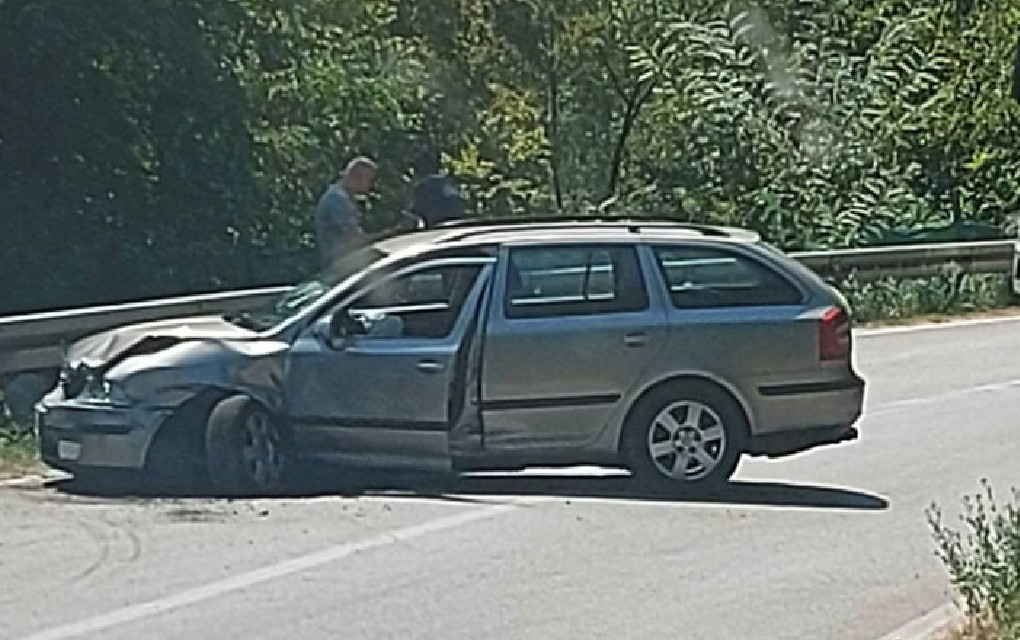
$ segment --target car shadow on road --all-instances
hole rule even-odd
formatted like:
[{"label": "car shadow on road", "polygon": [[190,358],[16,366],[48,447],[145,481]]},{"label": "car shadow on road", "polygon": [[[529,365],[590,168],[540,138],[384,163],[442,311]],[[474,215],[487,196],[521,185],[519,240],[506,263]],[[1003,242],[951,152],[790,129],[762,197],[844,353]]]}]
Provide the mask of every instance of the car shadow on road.
[{"label": "car shadow on road", "polygon": [[[850,488],[771,481],[753,481],[737,480],[712,491],[654,491],[640,485],[624,472],[597,475],[532,472],[521,473],[444,476],[401,473],[349,474],[319,472],[305,475],[287,494],[275,498],[347,497],[384,497],[390,499],[429,499],[452,502],[487,503],[524,498],[544,498],[585,501],[690,505],[706,504],[870,511],[880,511],[889,508],[889,501],[876,494]],[[65,494],[110,499],[181,498],[215,498],[210,492],[195,488],[185,489],[164,486],[86,485],[71,479],[50,485]]]},{"label": "car shadow on road", "polygon": [[534,474],[525,476],[467,476],[444,482],[417,481],[413,482],[388,482],[384,480],[363,483],[352,492],[348,486],[348,495],[428,498],[486,503],[498,498],[548,498],[583,501],[618,502],[640,502],[666,504],[725,504],[739,506],[760,506],[877,511],[888,509],[889,502],[881,496],[849,488],[816,486],[772,481],[733,481],[714,491],[654,491],[640,485],[628,476],[596,477]]}]

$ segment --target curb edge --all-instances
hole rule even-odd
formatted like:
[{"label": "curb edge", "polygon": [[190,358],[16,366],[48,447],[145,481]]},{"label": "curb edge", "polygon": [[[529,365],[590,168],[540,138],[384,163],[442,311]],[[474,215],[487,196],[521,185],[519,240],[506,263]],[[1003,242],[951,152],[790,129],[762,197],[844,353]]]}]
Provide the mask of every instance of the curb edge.
[{"label": "curb edge", "polygon": [[946,604],[906,623],[890,633],[883,636],[877,640],[936,640],[951,630],[954,626],[964,621],[962,611],[956,604]]}]

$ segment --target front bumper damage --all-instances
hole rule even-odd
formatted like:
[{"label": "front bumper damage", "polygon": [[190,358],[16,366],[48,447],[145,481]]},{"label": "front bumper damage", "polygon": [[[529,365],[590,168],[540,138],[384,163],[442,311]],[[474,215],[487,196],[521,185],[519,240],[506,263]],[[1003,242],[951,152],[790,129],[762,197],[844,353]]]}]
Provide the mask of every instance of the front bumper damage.
[{"label": "front bumper damage", "polygon": [[174,409],[167,409],[133,406],[125,407],[71,400],[44,399],[35,406],[35,426],[39,439],[42,460],[49,466],[70,472],[83,467],[98,467],[128,469],[144,469],[149,448],[159,427],[172,413]]}]

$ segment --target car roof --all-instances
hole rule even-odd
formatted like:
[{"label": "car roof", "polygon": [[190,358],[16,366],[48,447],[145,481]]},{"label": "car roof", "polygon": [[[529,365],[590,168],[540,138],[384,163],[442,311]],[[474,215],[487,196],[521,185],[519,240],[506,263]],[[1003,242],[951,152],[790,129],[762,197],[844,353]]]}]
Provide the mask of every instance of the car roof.
[{"label": "car roof", "polygon": [[753,231],[732,227],[692,224],[669,220],[642,218],[565,218],[560,218],[459,221],[432,229],[404,234],[378,243],[380,249],[389,253],[428,247],[462,247],[512,243],[549,242],[579,242],[590,241],[611,242],[705,240],[744,243],[758,242],[761,238]]}]

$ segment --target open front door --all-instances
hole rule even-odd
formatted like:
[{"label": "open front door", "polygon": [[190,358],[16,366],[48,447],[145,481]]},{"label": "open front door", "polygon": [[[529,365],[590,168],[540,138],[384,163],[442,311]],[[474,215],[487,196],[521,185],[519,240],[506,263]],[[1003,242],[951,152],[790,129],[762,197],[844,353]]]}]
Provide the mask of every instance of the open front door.
[{"label": "open front door", "polygon": [[330,335],[328,316],[307,331],[293,346],[285,384],[289,416],[299,450],[307,455],[360,465],[450,469],[449,434],[452,422],[462,406],[466,337],[473,332],[481,294],[490,275],[492,258],[452,258],[428,261],[399,272],[367,288],[334,312],[356,319],[361,329],[351,336]]}]

